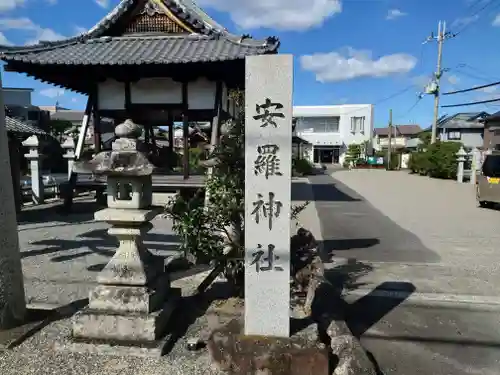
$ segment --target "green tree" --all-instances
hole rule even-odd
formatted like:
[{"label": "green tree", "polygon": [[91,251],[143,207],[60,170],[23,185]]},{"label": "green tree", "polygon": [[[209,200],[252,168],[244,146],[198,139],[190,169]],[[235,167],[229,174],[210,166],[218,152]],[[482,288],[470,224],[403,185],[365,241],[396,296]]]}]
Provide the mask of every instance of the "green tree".
[{"label": "green tree", "polygon": [[49,130],[50,134],[61,142],[65,133],[72,128],[73,128],[73,124],[69,121],[68,120],[52,119],[49,123]]}]

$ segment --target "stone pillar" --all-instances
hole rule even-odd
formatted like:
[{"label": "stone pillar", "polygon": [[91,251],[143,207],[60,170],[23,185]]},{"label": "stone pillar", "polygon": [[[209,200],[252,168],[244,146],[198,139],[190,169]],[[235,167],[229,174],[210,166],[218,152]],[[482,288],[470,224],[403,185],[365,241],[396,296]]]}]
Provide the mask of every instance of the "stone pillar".
[{"label": "stone pillar", "polygon": [[477,181],[477,175],[481,168],[481,152],[476,148],[474,148],[471,153],[472,157],[472,166],[470,183],[475,185]]},{"label": "stone pillar", "polygon": [[456,153],[458,165],[457,170],[457,182],[462,183],[463,183],[464,171],[464,164],[466,159],[465,158],[467,155],[466,151],[465,151],[462,146],[459,151]]},{"label": "stone pillar", "polygon": [[20,212],[22,208],[23,201],[22,197],[22,193],[20,183],[21,168],[20,167],[20,159],[21,155],[20,150],[20,142],[15,136],[9,137],[9,155],[11,170],[11,174],[16,212]]},{"label": "stone pillar", "polygon": [[73,168],[74,161],[76,157],[75,155],[75,151],[76,145],[73,138],[72,137],[68,137],[61,146],[65,150],[66,150],[65,154],[62,156],[67,160],[68,166],[68,180],[70,179]]},{"label": "stone pillar", "polygon": [[11,328],[24,319],[26,311],[25,298],[22,269],[20,256],[14,195],[10,170],[10,163],[7,134],[5,124],[5,117],[3,101],[3,97],[0,90],[0,173],[2,177],[0,181],[0,284],[0,329],[6,329]]},{"label": "stone pillar", "polygon": [[[176,305],[179,294],[170,288],[168,275],[164,271],[164,260],[152,254],[144,244],[142,238],[153,227],[150,221],[164,209],[152,206],[152,176],[153,167],[139,149],[141,145],[137,138],[140,134],[140,127],[129,120],[115,128],[118,138],[112,145],[113,151],[100,153],[91,161],[87,163],[96,175],[107,175],[107,198],[108,208],[95,213],[95,220],[108,222],[112,226],[107,232],[119,240],[119,245],[114,256],[97,277],[98,285],[90,294],[88,308],[75,315],[73,323],[73,337],[80,340],[109,340],[110,342],[142,345],[156,342],[163,334],[169,317]],[[80,163],[76,162],[75,169],[80,170]]]},{"label": "stone pillar", "polygon": [[32,200],[34,204],[42,204],[44,201],[44,188],[43,181],[41,173],[41,159],[42,155],[40,153],[40,143],[36,135],[32,135],[21,144],[29,148],[29,153],[24,155],[28,159],[30,163],[31,178]]}]

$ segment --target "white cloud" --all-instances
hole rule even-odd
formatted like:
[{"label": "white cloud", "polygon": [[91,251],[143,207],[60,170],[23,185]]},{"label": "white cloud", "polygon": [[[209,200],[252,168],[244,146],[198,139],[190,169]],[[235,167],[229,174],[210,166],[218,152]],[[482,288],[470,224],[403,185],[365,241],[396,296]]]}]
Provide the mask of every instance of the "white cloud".
[{"label": "white cloud", "polygon": [[387,15],[386,18],[388,20],[393,20],[400,17],[405,16],[408,14],[398,9],[392,9],[390,10],[389,10]]},{"label": "white cloud", "polygon": [[416,66],[417,60],[414,56],[402,53],[383,56],[377,59],[373,59],[370,51],[359,51],[348,47],[345,55],[339,52],[321,53],[301,56],[300,61],[303,69],[315,73],[317,82],[328,82],[348,80],[361,77],[383,77],[395,74],[406,73],[410,71]]},{"label": "white cloud", "polygon": [[451,29],[461,28],[466,26],[472,23],[477,21],[479,19],[479,15],[477,14],[472,16],[460,18],[455,19],[451,24]]},{"label": "white cloud", "polygon": [[88,29],[77,25],[75,25],[74,28],[75,30],[75,34],[78,35],[82,34],[86,32],[87,32]]},{"label": "white cloud", "polygon": [[31,36],[29,40],[25,43],[28,45],[37,44],[40,40],[45,41],[51,41],[63,39],[66,37],[49,28],[40,27],[42,26],[35,24],[31,19],[24,17],[20,18],[6,18],[0,19],[0,30],[20,30],[28,32]]},{"label": "white cloud", "polygon": [[78,99],[74,97],[71,99],[71,102],[75,103],[78,102]]},{"label": "white cloud", "polygon": [[25,4],[25,0],[0,0],[0,12],[5,12],[13,10],[19,6],[23,6]]},{"label": "white cloud", "polygon": [[459,83],[460,82],[460,78],[454,75],[449,75],[448,77],[447,75],[447,80],[451,85],[455,85]]},{"label": "white cloud", "polygon": [[39,92],[41,96],[42,95],[51,98],[55,98],[61,96],[62,96],[65,94],[65,90],[63,89],[57,88],[53,87],[55,88],[49,88],[42,90]]},{"label": "white cloud", "polygon": [[497,88],[496,86],[489,86],[491,87],[486,87],[479,90],[485,93],[492,93],[496,92]]},{"label": "white cloud", "polygon": [[0,32],[0,45],[12,45],[12,43],[8,40],[4,34],[5,33]]},{"label": "white cloud", "polygon": [[416,76],[415,76],[410,79],[411,82],[416,86],[422,89],[433,79],[432,75],[422,75],[424,74]]},{"label": "white cloud", "polygon": [[103,8],[108,8],[109,6],[109,0],[95,0],[96,4]]},{"label": "white cloud", "polygon": [[294,30],[301,31],[320,26],[329,18],[342,11],[342,0],[253,0],[198,0],[197,3],[203,7],[210,7],[219,11],[229,13],[233,22],[243,29],[247,29],[268,28],[282,30]]},{"label": "white cloud", "polygon": [[497,27],[500,26],[500,12],[499,15],[498,13],[492,23],[492,25]]}]

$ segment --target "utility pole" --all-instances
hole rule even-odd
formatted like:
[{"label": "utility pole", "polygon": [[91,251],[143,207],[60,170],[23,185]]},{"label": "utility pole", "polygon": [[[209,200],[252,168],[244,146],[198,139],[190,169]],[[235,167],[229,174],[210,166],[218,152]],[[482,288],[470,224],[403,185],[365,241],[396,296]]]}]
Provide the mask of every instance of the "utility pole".
[{"label": "utility pole", "polygon": [[393,129],[392,122],[392,109],[390,109],[389,114],[388,134],[388,140],[387,159],[387,169],[390,170],[391,170],[391,161],[392,141],[392,127]]},{"label": "utility pole", "polygon": [[436,40],[438,45],[438,50],[437,67],[432,81],[426,89],[426,93],[434,95],[434,113],[431,136],[431,144],[436,142],[437,128],[438,119],[439,115],[439,108],[440,80],[442,76],[443,71],[442,66],[442,54],[444,41],[448,39],[456,36],[456,34],[446,32],[446,23],[444,20],[443,22],[439,21],[438,26],[438,33],[435,37],[433,33],[425,40],[424,44],[431,41]]}]

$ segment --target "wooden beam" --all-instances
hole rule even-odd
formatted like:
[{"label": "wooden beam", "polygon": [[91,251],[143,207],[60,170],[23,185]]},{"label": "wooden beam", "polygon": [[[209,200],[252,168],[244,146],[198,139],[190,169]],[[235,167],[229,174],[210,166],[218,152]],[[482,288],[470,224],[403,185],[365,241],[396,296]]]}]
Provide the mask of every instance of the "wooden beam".
[{"label": "wooden beam", "polygon": [[126,111],[129,115],[130,117],[132,110],[133,112],[131,97],[131,86],[130,81],[126,81],[125,84],[124,94],[125,98],[124,107]]},{"label": "wooden beam", "polygon": [[182,115],[183,127],[183,176],[185,180],[189,178],[189,134],[188,111],[189,106],[188,99],[188,82],[184,81],[182,84],[182,99],[183,111]]},{"label": "wooden beam", "polygon": [[94,101],[93,100],[93,95],[89,95],[87,102],[86,107],[80,128],[80,130],[78,139],[75,151],[75,160],[79,160],[83,151],[84,143],[88,129]]},{"label": "wooden beam", "polygon": [[[75,152],[75,160],[79,160],[82,153],[87,132],[94,101],[93,96],[95,95],[89,95],[86,106],[80,129],[79,136],[76,147]],[[73,198],[74,190],[76,186],[77,178],[77,174],[73,171],[71,171],[68,183],[64,185],[64,201],[63,206],[65,211],[68,212],[70,211],[73,203]]]},{"label": "wooden beam", "polygon": [[[168,128],[168,132],[169,149],[173,156],[174,148],[174,124],[173,115],[171,111],[168,111],[168,122],[167,120]],[[173,158],[172,156],[171,160],[173,160]]]},{"label": "wooden beam", "polygon": [[[216,81],[216,89],[214,103],[214,112],[211,127],[210,154],[212,153],[219,142],[220,121],[221,117],[222,103],[222,97],[223,89],[221,81]],[[208,189],[205,194],[205,207],[207,207],[210,199]],[[212,177],[213,171],[213,167],[210,167],[207,172],[208,178]]]},{"label": "wooden beam", "polygon": [[102,145],[101,126],[100,121],[101,119],[99,111],[99,103],[98,105],[99,99],[98,87],[96,84],[94,91],[94,95],[92,96],[93,104],[93,116],[94,138],[94,145],[95,155],[101,152]]}]

